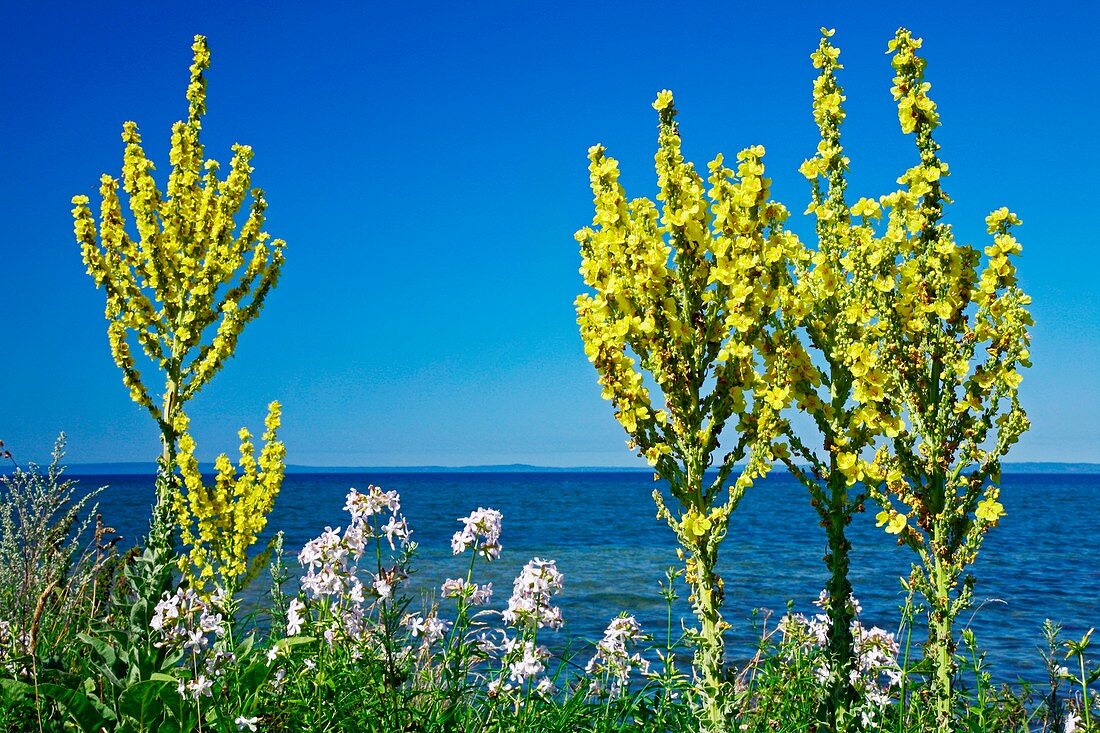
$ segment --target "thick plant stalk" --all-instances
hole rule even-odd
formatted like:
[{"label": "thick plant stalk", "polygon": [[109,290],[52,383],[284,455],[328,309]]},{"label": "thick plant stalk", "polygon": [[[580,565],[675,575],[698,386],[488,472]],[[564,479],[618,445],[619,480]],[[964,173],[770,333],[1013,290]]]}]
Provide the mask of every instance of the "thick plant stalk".
[{"label": "thick plant stalk", "polygon": [[952,605],[947,577],[948,572],[943,561],[936,559],[934,573],[935,591],[930,600],[929,648],[934,664],[934,673],[932,681],[932,694],[935,701],[936,725],[939,730],[950,730],[953,724],[954,712],[952,683],[957,670],[954,656],[955,646],[953,635],[953,622]]},{"label": "thick plant stalk", "polygon": [[890,413],[889,398],[883,391],[884,373],[878,349],[872,344],[877,337],[875,322],[864,315],[882,285],[872,264],[878,256],[870,220],[878,217],[879,204],[863,198],[850,208],[846,200],[848,162],[841,140],[845,96],[837,78],[840,50],[831,43],[832,30],[822,29],[821,42],[811,57],[818,74],[813,86],[813,114],[821,137],[816,152],[800,169],[811,183],[811,201],[807,212],[815,217],[816,248],[804,247],[793,260],[791,286],[780,310],[780,357],[787,367],[779,373],[795,396],[796,408],[811,418],[821,444],[812,448],[809,438],[799,435],[790,422],[782,421],[780,459],[807,490],[826,536],[828,551],[824,559],[828,572],[825,609],[830,623],[826,647],[828,672],[827,690],[816,716],[832,731],[852,730],[857,721],[853,710],[859,696],[851,675],[857,659],[851,626],[854,620],[853,595],[849,574],[851,544],[846,531],[854,515],[862,510],[866,496],[854,486],[864,478],[865,467],[859,455],[880,437],[896,430],[897,418]]},{"label": "thick plant stalk", "polygon": [[[725,676],[722,579],[714,572],[730,516],[749,485],[769,469],[776,415],[789,401],[789,390],[774,387],[781,364],[767,344],[794,237],[782,229],[787,210],[768,199],[769,181],[763,177],[762,147],[749,148],[738,155],[737,172],[726,167],[720,155],[710,165],[709,192],[692,165],[683,159],[671,92],[662,91],[653,105],[659,116],[659,147],[655,158],[662,208],[645,198],[628,201],[619,180],[618,164],[598,144],[588,151],[595,210],[593,225],[578,232],[584,278],[591,291],[576,298],[578,320],[587,355],[597,369],[605,398],[610,400],[634,448],[667,483],[671,503],[658,490],[654,495],[659,517],[667,522],[679,540],[698,628],[694,629],[696,696],[705,731],[726,731],[731,693]],[[728,424],[732,446],[715,461],[721,435]],[[748,460],[738,476],[731,478],[735,463]],[[644,377],[653,379],[654,395]],[[705,474],[715,462],[716,475]]]},{"label": "thick plant stalk", "polygon": [[937,731],[956,730],[954,620],[971,602],[974,579],[965,572],[976,559],[985,535],[1006,514],[999,500],[1000,461],[1030,424],[1017,396],[1023,368],[1029,366],[1030,298],[1019,288],[1012,257],[1022,249],[1009,230],[1021,221],[1005,207],[985,218],[993,243],[985,249],[984,268],[980,251],[956,243],[951,227],[942,221],[949,199],[941,186],[949,171],[932,136],[940,121],[924,75],[925,61],[916,53],[922,42],[901,28],[889,46],[896,75],[893,89],[903,133],[913,133],[920,161],[898,180],[906,187],[880,200],[888,213],[886,230],[880,240],[882,275],[890,285],[868,309],[882,326],[875,346],[888,366],[884,390],[894,396],[893,410],[904,422],[865,473],[870,493],[881,507],[877,522],[916,553],[921,563],[914,566],[909,585],[927,600],[929,630],[924,654],[932,669],[932,692]]},{"label": "thick plant stalk", "polygon": [[692,589],[695,613],[700,623],[699,639],[694,656],[694,665],[698,672],[700,680],[699,689],[706,730],[717,731],[725,729],[727,716],[724,709],[728,702],[725,674],[724,622],[720,610],[722,604],[720,579],[714,571],[716,558],[700,552],[692,557],[697,567],[697,581]]}]

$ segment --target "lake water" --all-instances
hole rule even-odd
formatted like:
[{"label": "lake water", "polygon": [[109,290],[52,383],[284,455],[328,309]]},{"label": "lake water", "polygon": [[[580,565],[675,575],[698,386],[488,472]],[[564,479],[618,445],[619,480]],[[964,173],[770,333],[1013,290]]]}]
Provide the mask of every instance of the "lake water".
[{"label": "lake water", "polygon": [[[488,566],[480,564],[474,579],[495,584],[494,608],[505,605],[514,575],[531,558],[555,559],[566,580],[560,603],[566,623],[561,633],[579,642],[597,640],[611,617],[624,610],[634,613],[647,631],[663,638],[667,608],[657,589],[665,569],[676,562],[674,537],[666,524],[655,519],[650,473],[418,473],[288,474],[267,526],[285,533],[288,560],[295,565],[297,550],[327,525],[346,526],[343,504],[347,488],[373,485],[400,491],[403,511],[420,546],[415,585],[422,590],[437,588],[444,578],[464,576],[469,557],[452,557],[448,543],[460,517],[479,507],[494,507],[504,514],[502,558]],[[974,572],[978,579],[975,596],[980,609],[963,615],[987,653],[995,679],[1041,681],[1045,674],[1039,652],[1041,624],[1046,617],[1064,623],[1067,636],[1076,637],[1100,621],[1100,475],[1015,475],[1004,476],[1002,498],[1008,514],[988,537]],[[824,566],[825,536],[802,488],[788,475],[777,473],[751,488],[735,513],[721,552],[720,571],[726,581],[726,618],[734,627],[729,636],[730,659],[747,658],[753,645],[753,609],[764,608],[783,614],[790,599],[798,611],[809,612],[828,575]],[[903,598],[898,578],[907,574],[914,555],[875,526],[872,510],[854,520],[849,532],[854,547],[851,577],[865,623],[896,631]],[[123,533],[127,545],[135,543],[146,530],[153,493],[151,478],[142,476],[83,476],[83,486],[108,486],[99,499],[105,520]],[[675,613],[691,622],[684,587]]]}]

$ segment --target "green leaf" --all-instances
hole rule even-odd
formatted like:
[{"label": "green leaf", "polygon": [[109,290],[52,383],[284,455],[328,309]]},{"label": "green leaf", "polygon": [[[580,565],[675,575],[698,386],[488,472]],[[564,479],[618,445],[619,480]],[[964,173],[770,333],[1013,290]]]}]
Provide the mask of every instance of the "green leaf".
[{"label": "green leaf", "polygon": [[78,639],[92,649],[101,659],[107,665],[113,665],[118,658],[114,647],[109,644],[105,640],[93,637],[87,634],[82,633],[78,635]]},{"label": "green leaf", "polygon": [[107,710],[96,705],[94,700],[83,692],[59,685],[44,683],[37,686],[37,691],[40,696],[51,699],[64,709],[82,731],[86,733],[98,733],[114,719]]},{"label": "green leaf", "polygon": [[277,534],[269,540],[264,550],[255,556],[249,564],[246,571],[238,582],[238,590],[246,588],[262,571],[268,567],[273,550],[277,539]]},{"label": "green leaf", "polygon": [[137,722],[140,727],[158,730],[165,715],[165,706],[162,697],[165,688],[171,683],[161,679],[151,679],[131,685],[122,693],[119,699],[119,709],[121,713]]}]

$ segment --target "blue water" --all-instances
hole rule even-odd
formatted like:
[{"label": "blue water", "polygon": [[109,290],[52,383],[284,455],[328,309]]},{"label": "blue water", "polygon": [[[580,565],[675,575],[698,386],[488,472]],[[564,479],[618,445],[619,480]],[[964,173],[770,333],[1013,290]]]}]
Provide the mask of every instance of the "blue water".
[{"label": "blue water", "polygon": [[[677,563],[671,530],[655,517],[649,473],[518,473],[288,474],[269,522],[269,531],[284,530],[288,560],[295,564],[297,549],[328,525],[345,526],[344,497],[349,487],[365,488],[369,484],[400,491],[403,510],[420,548],[414,585],[424,596],[445,578],[464,576],[469,556],[452,557],[448,540],[460,526],[456,519],[481,506],[504,512],[503,553],[498,562],[479,566],[474,579],[494,582],[496,609],[506,602],[514,575],[532,556],[556,560],[566,579],[560,603],[566,622],[563,632],[577,641],[596,641],[611,617],[624,610],[634,613],[647,631],[664,638],[667,608],[657,589],[666,567]],[[1100,475],[1005,475],[1001,499],[1008,514],[990,534],[973,572],[979,578],[974,596],[981,609],[964,615],[987,654],[995,679],[1041,681],[1045,674],[1039,652],[1041,623],[1048,617],[1064,624],[1067,635],[1077,637],[1100,620],[1100,544],[1094,540],[1100,523]],[[825,583],[825,536],[803,490],[790,476],[776,473],[750,490],[733,516],[718,568],[726,581],[726,619],[734,625],[729,637],[731,659],[747,658],[755,637],[751,624],[754,609],[770,609],[780,616],[791,599],[797,611],[814,612],[812,603]],[[874,525],[872,510],[852,522],[852,583],[863,608],[863,623],[897,631],[903,597],[898,577],[907,575],[914,555]],[[124,545],[138,541],[146,529],[153,492],[151,478],[139,476],[81,476],[84,486],[108,486],[99,499],[104,518],[125,536]],[[690,621],[686,589],[681,585],[676,614]]]}]

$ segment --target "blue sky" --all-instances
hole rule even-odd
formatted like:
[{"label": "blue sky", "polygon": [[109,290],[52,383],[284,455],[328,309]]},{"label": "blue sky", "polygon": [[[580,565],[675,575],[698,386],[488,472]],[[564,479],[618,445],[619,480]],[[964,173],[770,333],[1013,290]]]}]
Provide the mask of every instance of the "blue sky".
[{"label": "blue sky", "polygon": [[0,361],[0,435],[21,458],[44,456],[58,431],[67,431],[72,462],[149,460],[158,453],[156,426],[128,398],[107,349],[102,295],[84,274],[68,211],[73,194],[95,194],[99,173],[121,170],[121,122],[136,119],[163,176],[170,125],[186,113],[185,90],[192,34],[207,34],[213,55],[204,138],[208,155],[227,163],[233,141],[254,146],[255,179],[269,199],[268,232],[289,242],[283,279],[261,316],[243,335],[237,355],[191,406],[201,458],[234,448],[237,427],[260,428],[267,400],[282,400],[289,462],[316,465],[450,465],[520,462],[548,465],[631,465],[633,461],[582,351],[571,302],[581,287],[573,231],[591,220],[585,150],[600,141],[620,160],[630,195],[654,195],[655,92],[666,87],[676,92],[687,155],[701,166],[715,154],[763,143],[775,196],[800,212],[809,194],[797,168],[817,144],[810,109],[811,53],[821,25],[835,26],[845,68],[852,195],[884,194],[913,159],[911,141],[899,134],[885,45],[900,24],[924,38],[929,78],[945,124],[939,137],[951,167],[952,221],[961,240],[981,243],[986,212],[1005,204],[1023,217],[1021,279],[1035,300],[1034,365],[1021,392],[1034,424],[1009,460],[1100,461],[1100,308],[1098,227],[1097,12],[1081,4],[1000,3],[988,12],[968,3],[598,3],[99,3],[82,6],[8,3],[3,6],[0,184],[3,357]]}]

